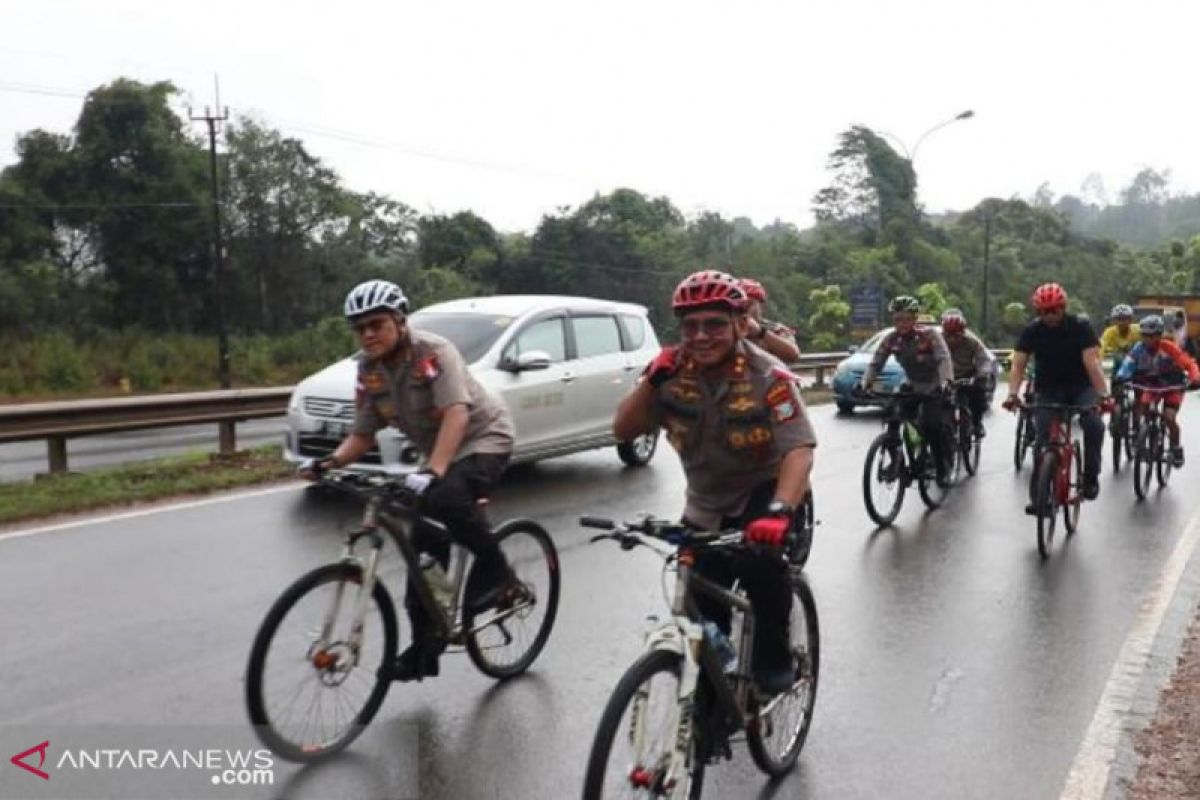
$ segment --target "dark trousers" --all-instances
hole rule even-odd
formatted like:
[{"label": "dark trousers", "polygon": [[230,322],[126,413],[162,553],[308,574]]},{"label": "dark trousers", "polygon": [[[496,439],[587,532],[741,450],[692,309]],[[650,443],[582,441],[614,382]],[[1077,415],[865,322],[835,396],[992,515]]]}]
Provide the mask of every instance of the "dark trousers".
[{"label": "dark trousers", "polygon": [[945,427],[947,404],[943,395],[939,393],[924,394],[905,400],[905,414],[911,414],[916,406],[917,423],[923,438],[929,443],[934,462],[941,470],[947,463],[948,450],[946,446]]},{"label": "dark trousers", "polygon": [[984,386],[974,383],[958,388],[966,400],[973,424],[977,427],[981,426],[983,416],[987,406],[986,399],[986,394]]},{"label": "dark trousers", "polygon": [[[790,658],[790,641],[789,624],[792,605],[792,590],[786,562],[776,556],[749,554],[703,553],[697,556],[694,568],[700,575],[728,589],[737,578],[745,588],[753,609],[755,628],[752,659],[754,664],[767,668],[787,666]],[[743,528],[753,520],[765,515],[766,508],[774,497],[775,481],[770,481],[755,488],[742,515],[722,519],[722,528]],[[700,617],[715,622],[727,635],[730,631],[731,611],[728,606],[699,593],[693,595]],[[799,509],[793,526],[794,530],[804,528],[803,511]],[[800,547],[805,548],[812,543],[801,542]]]},{"label": "dark trousers", "polygon": [[[1085,476],[1098,477],[1100,472],[1105,429],[1103,422],[1098,412],[1093,408],[1079,416],[1079,424],[1083,431],[1084,448],[1083,465]],[[1046,403],[1093,406],[1097,399],[1095,391],[1089,386],[1082,388],[1053,389],[1037,388],[1036,403]],[[1044,445],[1048,436],[1052,411],[1045,409],[1037,409],[1034,415],[1035,426],[1037,430],[1039,447]]]},{"label": "dark trousers", "polygon": [[[489,522],[479,501],[487,497],[500,478],[509,460],[509,454],[481,454],[469,455],[453,463],[445,475],[428,490],[422,499],[422,512],[445,525],[452,539],[470,550],[476,560],[472,572],[472,584],[488,585],[500,577],[508,568],[503,555],[492,536]],[[445,569],[448,565],[451,542],[432,525],[418,523],[413,530],[413,542],[418,551],[432,554]],[[414,640],[427,636],[430,631],[430,621],[410,582],[405,602],[413,628]],[[467,596],[471,596],[474,585],[467,585]]]}]

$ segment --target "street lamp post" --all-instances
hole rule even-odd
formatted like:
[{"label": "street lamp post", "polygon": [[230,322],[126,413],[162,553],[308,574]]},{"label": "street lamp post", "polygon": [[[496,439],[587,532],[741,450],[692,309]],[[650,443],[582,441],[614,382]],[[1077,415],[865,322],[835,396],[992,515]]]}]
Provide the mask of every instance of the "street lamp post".
[{"label": "street lamp post", "polygon": [[[879,130],[878,133],[889,138],[900,146],[908,163],[911,177],[915,182],[915,160],[921,145],[926,138],[935,132],[958,121],[968,120],[974,117],[974,110],[967,109],[949,119],[939,123],[924,132],[916,141],[911,151],[899,137],[887,131]],[[910,192],[912,203],[916,204],[915,187]]]}]

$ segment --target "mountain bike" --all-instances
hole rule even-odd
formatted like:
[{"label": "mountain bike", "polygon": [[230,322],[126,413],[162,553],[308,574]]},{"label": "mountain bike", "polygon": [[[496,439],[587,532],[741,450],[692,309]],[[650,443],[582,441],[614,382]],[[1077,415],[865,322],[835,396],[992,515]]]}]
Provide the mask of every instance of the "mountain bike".
[{"label": "mountain bike", "polygon": [[981,439],[975,433],[974,421],[971,413],[966,390],[975,384],[975,378],[955,380],[952,385],[953,389],[952,423],[957,455],[956,466],[966,471],[968,475],[973,476],[977,473],[981,452]]},{"label": "mountain bike", "polygon": [[[675,590],[669,601],[672,618],[647,635],[645,652],[620,679],[603,712],[588,760],[583,793],[584,800],[608,797],[701,798],[706,767],[722,758],[732,759],[731,742],[742,733],[757,767],[770,776],[782,776],[794,766],[811,725],[819,670],[819,629],[815,600],[800,568],[786,567],[787,552],[773,553],[743,542],[742,531],[697,532],[679,524],[650,517],[617,525],[613,520],[583,517],[580,525],[610,531],[591,540],[615,540],[627,551],[643,545],[665,556],[664,572],[675,569]],[[752,680],[753,608],[739,583],[728,590],[692,570],[698,554],[720,554],[730,558],[775,557],[784,560],[793,592],[788,641],[796,674],[790,691],[771,697],[762,696]],[[727,639],[717,626],[700,618],[694,599],[698,592],[732,609],[731,634]]]},{"label": "mountain bike", "polygon": [[289,586],[270,608],[253,641],[247,670],[246,701],[249,717],[260,740],[276,754],[290,761],[313,762],[341,751],[357,737],[378,711],[392,682],[391,666],[399,649],[397,608],[378,573],[385,533],[394,541],[407,567],[408,580],[435,629],[437,638],[455,653],[464,649],[476,667],[491,678],[507,679],[526,671],[545,646],[556,616],[560,589],[559,561],[553,542],[542,527],[529,519],[509,520],[492,531],[516,578],[514,589],[492,608],[478,611],[464,601],[474,583],[464,547],[452,546],[449,575],[443,573],[431,556],[419,554],[411,539],[417,522],[451,542],[444,525],[421,514],[419,497],[381,476],[326,472],[319,484],[366,501],[361,526],[346,535],[340,560],[312,570]]},{"label": "mountain bike", "polygon": [[1034,411],[1046,409],[1051,412],[1046,442],[1035,449],[1035,469],[1031,477],[1030,493],[1037,519],[1037,542],[1040,555],[1044,558],[1049,557],[1055,537],[1058,510],[1062,509],[1063,520],[1068,536],[1077,530],[1082,501],[1082,449],[1080,441],[1074,436],[1073,421],[1077,415],[1091,410],[1095,407],[1052,403],[1035,403],[1029,407]]},{"label": "mountain bike", "polygon": [[[917,425],[918,400],[925,396],[911,391],[898,391],[893,393],[866,393],[868,399],[884,400],[884,430],[871,444],[865,457],[862,485],[866,509],[871,519],[880,527],[890,525],[899,513],[908,487],[915,482],[923,501],[929,509],[937,509],[944,501],[949,489],[938,486],[932,449]],[[954,443],[953,428],[948,425],[942,435],[947,435],[947,446],[943,449],[954,460],[947,468],[947,474],[952,477],[957,470],[958,448]]]},{"label": "mountain bike", "polygon": [[1021,397],[1022,401],[1017,411],[1018,416],[1016,434],[1014,441],[1014,466],[1018,472],[1022,469],[1026,455],[1033,450],[1036,440],[1036,433],[1032,410],[1028,407],[1035,401],[1034,385],[1031,380],[1026,380]]},{"label": "mountain bike", "polygon": [[1189,390],[1186,384],[1160,386],[1129,384],[1131,390],[1142,395],[1149,395],[1150,402],[1144,404],[1141,415],[1140,428],[1134,448],[1134,490],[1139,501],[1145,499],[1149,493],[1152,478],[1156,476],[1160,488],[1165,488],[1174,466],[1166,423],[1161,410],[1163,399],[1168,393]]}]

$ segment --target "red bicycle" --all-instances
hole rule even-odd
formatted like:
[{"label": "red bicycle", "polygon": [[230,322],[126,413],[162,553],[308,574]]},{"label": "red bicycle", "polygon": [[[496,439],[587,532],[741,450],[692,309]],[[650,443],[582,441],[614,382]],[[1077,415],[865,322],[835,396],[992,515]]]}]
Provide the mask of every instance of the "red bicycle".
[{"label": "red bicycle", "polygon": [[1074,435],[1073,420],[1079,414],[1090,411],[1095,407],[1050,403],[1036,403],[1028,407],[1034,410],[1049,410],[1051,414],[1046,442],[1035,449],[1035,466],[1030,485],[1034,508],[1037,518],[1038,550],[1043,559],[1049,557],[1054,541],[1058,511],[1060,507],[1068,536],[1077,530],[1082,502],[1082,446]]}]

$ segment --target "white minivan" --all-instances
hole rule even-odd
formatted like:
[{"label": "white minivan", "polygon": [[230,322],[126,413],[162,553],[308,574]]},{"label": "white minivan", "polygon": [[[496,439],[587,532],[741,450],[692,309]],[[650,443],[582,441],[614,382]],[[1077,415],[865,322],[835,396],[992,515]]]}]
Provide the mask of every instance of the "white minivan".
[{"label": "white minivan", "polygon": [[[643,306],[581,297],[528,295],[504,295],[455,300],[426,307],[408,316],[410,326],[443,336],[457,346],[475,377],[507,403],[517,428],[513,462],[530,461],[613,445],[622,461],[635,467],[648,463],[656,449],[657,433],[618,443],[610,432],[617,403],[629,392],[644,366],[658,353],[659,343]],[[290,461],[327,456],[349,431],[353,418],[357,362],[352,355],[299,382],[289,400],[284,455]],[[406,471],[416,468],[422,456],[396,428],[390,426],[376,433],[377,445],[352,468],[367,471]]]}]

